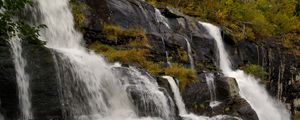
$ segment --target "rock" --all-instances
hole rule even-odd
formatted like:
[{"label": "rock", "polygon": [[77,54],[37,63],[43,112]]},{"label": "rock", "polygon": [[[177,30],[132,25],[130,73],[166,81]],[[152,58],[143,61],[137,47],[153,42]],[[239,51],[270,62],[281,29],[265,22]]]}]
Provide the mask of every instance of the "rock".
[{"label": "rock", "polygon": [[183,92],[182,90],[182,96],[183,100],[186,105],[187,110],[193,113],[200,115],[205,115],[210,116],[212,111],[209,105],[210,101],[210,95],[209,90],[206,83],[202,82],[197,82],[188,86],[187,87]]},{"label": "rock", "polygon": [[0,112],[6,120],[16,120],[18,117],[20,112],[19,109],[18,89],[17,86],[16,75],[15,68],[12,56],[12,54],[10,51],[11,49],[9,44],[7,41],[0,38],[0,104]]},{"label": "rock", "polygon": [[215,81],[216,87],[216,93],[217,101],[225,101],[229,99],[234,98],[238,96],[239,96],[239,90],[238,85],[235,79],[233,78],[221,76],[220,77],[216,77]]},{"label": "rock", "polygon": [[22,43],[23,49],[23,55],[27,62],[27,65],[25,69],[28,74],[29,74],[30,78],[30,86],[31,96],[32,108],[33,114],[35,119],[45,120],[55,118],[62,118],[62,104],[60,98],[60,81],[58,80],[56,68],[55,69],[56,64],[54,60],[52,55],[51,50],[45,47],[37,41],[35,42],[32,40],[24,40],[23,45]]},{"label": "rock", "polygon": [[184,14],[173,8],[169,7],[164,7],[162,11],[162,14],[168,18],[181,18],[185,16]]},{"label": "rock", "polygon": [[242,119],[247,120],[259,120],[257,115],[256,113],[250,105],[246,100],[240,97],[236,97],[232,100],[234,101],[230,104],[229,104],[234,111],[235,112],[240,116],[241,116]]}]

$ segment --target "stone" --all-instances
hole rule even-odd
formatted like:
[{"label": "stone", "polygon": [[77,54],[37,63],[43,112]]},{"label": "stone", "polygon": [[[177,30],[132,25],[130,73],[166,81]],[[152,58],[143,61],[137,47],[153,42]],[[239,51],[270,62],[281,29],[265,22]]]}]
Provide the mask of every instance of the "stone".
[{"label": "stone", "polygon": [[234,98],[238,96],[239,96],[239,90],[238,85],[235,79],[233,78],[221,76],[220,77],[216,77],[215,81],[216,87],[216,96],[218,101],[226,101],[228,99]]}]

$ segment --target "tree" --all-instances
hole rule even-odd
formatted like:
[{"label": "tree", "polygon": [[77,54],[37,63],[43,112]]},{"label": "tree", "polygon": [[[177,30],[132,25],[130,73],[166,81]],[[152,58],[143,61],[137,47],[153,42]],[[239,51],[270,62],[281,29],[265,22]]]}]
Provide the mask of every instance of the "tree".
[{"label": "tree", "polygon": [[24,10],[26,6],[32,5],[32,1],[30,0],[0,0],[0,39],[5,40],[10,38],[10,37],[18,35],[22,39],[33,39],[37,40],[38,38],[38,32],[40,27],[45,27],[43,26],[32,26],[28,24],[21,19],[18,18],[18,14],[22,11],[20,10]]}]

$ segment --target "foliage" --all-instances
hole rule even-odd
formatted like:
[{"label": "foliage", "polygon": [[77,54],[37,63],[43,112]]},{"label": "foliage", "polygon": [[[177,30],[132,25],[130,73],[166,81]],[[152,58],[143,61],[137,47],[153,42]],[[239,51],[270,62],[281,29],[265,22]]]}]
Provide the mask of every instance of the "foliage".
[{"label": "foliage", "polygon": [[179,64],[178,64],[175,63],[170,66],[164,69],[166,75],[170,75],[176,77],[174,78],[178,78],[180,82],[180,87],[179,85],[180,90],[183,90],[190,82],[194,82],[195,78],[196,80],[195,71],[189,68],[185,68],[185,67]]},{"label": "foliage", "polygon": [[266,78],[268,73],[264,70],[265,69],[261,67],[261,66],[253,64],[247,64],[239,68],[241,69],[248,74],[250,74],[256,77],[262,79],[260,80],[265,80],[268,78]]},{"label": "foliage", "polygon": [[40,27],[44,27],[45,26],[41,26],[33,27],[27,24],[23,21],[20,19],[16,18],[19,13],[27,6],[25,5],[31,5],[33,1],[29,0],[0,0],[0,38],[3,39],[7,39],[13,36],[19,35],[22,39],[38,39],[38,30]]},{"label": "foliage", "polygon": [[181,61],[185,62],[189,62],[188,54],[184,49],[180,48],[177,49],[177,50],[180,60]]},{"label": "foliage", "polygon": [[[89,48],[96,52],[101,54],[107,58],[111,62],[119,62],[123,64],[131,65],[145,69],[153,75],[162,75],[162,74],[174,76],[180,80],[180,87],[182,91],[185,86],[196,79],[195,74],[196,74],[192,69],[186,68],[182,65],[175,63],[168,67],[164,67],[162,62],[157,62],[151,61],[150,56],[153,56],[151,52],[151,46],[149,42],[143,29],[137,27],[126,29],[122,28],[119,26],[111,24],[104,24],[102,31],[104,32],[104,37],[106,41],[101,43],[102,42],[95,42],[89,45]],[[188,58],[184,50],[178,50],[181,51],[182,57],[188,61]],[[109,44],[108,40],[109,41],[115,42],[118,44]]]},{"label": "foliage", "polygon": [[79,30],[83,28],[81,27],[84,27],[87,17],[85,13],[85,10],[89,7],[84,3],[82,3],[76,0],[71,0],[70,2],[70,6],[72,10],[73,15],[75,24],[75,28],[79,29]]},{"label": "foliage", "polygon": [[[254,40],[258,38],[265,38],[271,36],[282,36],[295,31],[299,32],[300,28],[300,22],[298,16],[300,12],[300,2],[296,0],[287,0],[283,1],[269,0],[146,0],[150,3],[156,5],[166,5],[178,8],[179,9],[186,14],[191,16],[196,17],[200,20],[207,21],[218,24],[224,28],[225,32],[229,33],[233,36],[235,40],[239,41],[245,39]],[[294,34],[298,37],[299,37],[299,34]]]},{"label": "foliage", "polygon": [[135,27],[127,29],[122,28],[119,26],[112,24],[104,24],[102,31],[103,31],[105,35],[105,39],[113,42],[117,44],[121,44],[125,42],[126,44],[127,42],[128,46],[142,46],[150,48],[149,42],[146,36],[146,34],[143,28],[139,27]]}]

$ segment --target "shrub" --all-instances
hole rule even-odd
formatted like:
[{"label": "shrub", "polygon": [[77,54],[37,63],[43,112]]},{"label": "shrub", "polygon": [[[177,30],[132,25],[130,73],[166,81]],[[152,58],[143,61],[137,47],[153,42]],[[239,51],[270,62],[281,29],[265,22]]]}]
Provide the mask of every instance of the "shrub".
[{"label": "shrub", "polygon": [[181,91],[184,90],[184,89],[189,83],[194,82],[195,78],[196,80],[196,75],[194,70],[187,68],[186,68],[183,66],[179,64],[176,64],[176,63],[164,69],[165,74],[168,75],[174,76],[175,78],[179,79],[180,82],[179,87]]},{"label": "shrub", "polygon": [[261,79],[262,80],[266,80],[267,78],[268,73],[264,70],[264,68],[258,65],[252,64],[247,64],[241,67],[239,68],[243,70],[244,70],[245,73],[253,75],[253,76]]},{"label": "shrub", "polygon": [[77,0],[71,0],[70,3],[70,5],[74,19],[75,24],[75,28],[81,30],[81,28],[85,25],[86,17],[85,10],[88,8],[86,4],[78,2]]}]

